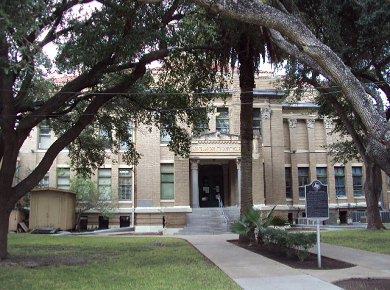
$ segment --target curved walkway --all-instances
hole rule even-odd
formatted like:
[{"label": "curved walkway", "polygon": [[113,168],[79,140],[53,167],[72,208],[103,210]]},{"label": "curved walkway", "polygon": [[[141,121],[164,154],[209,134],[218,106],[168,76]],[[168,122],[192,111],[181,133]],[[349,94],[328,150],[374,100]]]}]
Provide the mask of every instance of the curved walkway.
[{"label": "curved walkway", "polygon": [[[340,280],[352,278],[386,278],[390,279],[390,257],[387,255],[379,254],[321,243],[321,255],[351,263],[357,266],[345,269],[329,270],[317,270],[295,269],[244,249],[227,242],[229,240],[238,239],[238,235],[232,234],[225,234],[223,235],[194,235],[176,236],[188,241],[190,243],[215,264],[239,285],[246,290],[283,290],[287,289],[292,290],[323,290],[342,289],[330,283]],[[316,248],[311,251],[316,253]]]}]

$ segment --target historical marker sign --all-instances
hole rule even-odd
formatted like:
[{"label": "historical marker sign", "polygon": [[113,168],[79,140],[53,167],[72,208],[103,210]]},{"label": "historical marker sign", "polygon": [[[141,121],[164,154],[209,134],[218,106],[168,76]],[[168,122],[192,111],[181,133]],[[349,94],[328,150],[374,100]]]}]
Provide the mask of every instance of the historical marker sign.
[{"label": "historical marker sign", "polygon": [[328,196],[327,185],[323,185],[320,181],[316,180],[309,185],[305,185],[305,194],[306,200],[305,198],[306,217],[307,219],[320,220],[325,220],[329,219],[329,211]]},{"label": "historical marker sign", "polygon": [[329,219],[329,207],[328,198],[327,185],[323,185],[320,181],[316,180],[309,185],[305,185],[305,198],[306,218],[310,220],[316,220],[317,238],[317,248],[318,268],[321,268],[321,254],[320,231],[320,221]]}]

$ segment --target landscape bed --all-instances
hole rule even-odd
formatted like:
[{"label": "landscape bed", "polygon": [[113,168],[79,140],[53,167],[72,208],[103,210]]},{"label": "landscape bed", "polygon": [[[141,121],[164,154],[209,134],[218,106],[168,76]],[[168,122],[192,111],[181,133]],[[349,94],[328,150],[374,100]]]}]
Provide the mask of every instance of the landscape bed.
[{"label": "landscape bed", "polygon": [[[321,259],[321,269],[318,268],[317,255],[311,253],[304,261],[300,261],[295,257],[288,257],[273,250],[266,246],[261,247],[256,245],[252,246],[244,245],[238,243],[238,240],[230,240],[231,243],[255,253],[276,261],[296,269],[305,269],[328,270],[340,269],[354,267],[355,265],[341,261],[322,256]],[[365,279],[359,278],[355,278],[351,279],[348,279],[335,282],[333,284],[345,290],[386,290],[390,289],[390,279],[375,279],[369,278]]]},{"label": "landscape bed", "polygon": [[[300,261],[297,257],[289,257],[284,254],[278,252],[270,246],[264,245],[265,246],[251,245],[251,246],[243,244],[238,243],[238,240],[230,240],[231,243],[255,253],[259,254],[263,256],[296,269],[318,269],[317,255],[310,253],[308,257],[306,257],[304,261]],[[341,269],[345,268],[354,267],[355,265],[341,261],[322,256],[321,261],[322,270]]]}]

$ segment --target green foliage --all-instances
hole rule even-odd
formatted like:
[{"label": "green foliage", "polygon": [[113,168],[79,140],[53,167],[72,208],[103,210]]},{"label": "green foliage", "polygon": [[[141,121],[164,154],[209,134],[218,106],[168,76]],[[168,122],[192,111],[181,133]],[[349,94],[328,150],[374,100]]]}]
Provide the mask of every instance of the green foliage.
[{"label": "green foliage", "polygon": [[[367,0],[357,1],[344,0],[335,2],[330,0],[320,1],[312,1],[300,0],[294,1],[306,26],[311,29],[318,39],[331,48],[351,70],[367,89],[366,105],[370,106],[381,114],[385,123],[385,107],[378,94],[379,89],[390,101],[390,87],[388,83],[390,70],[390,44],[389,40],[390,34],[390,2],[383,0]],[[359,156],[356,144],[366,145],[367,131],[358,115],[354,111],[354,106],[346,100],[338,87],[295,59],[289,58],[286,67],[286,77],[283,84],[287,89],[298,88],[291,91],[297,101],[306,95],[314,95],[319,106],[318,114],[336,120],[332,134],[339,134],[340,138],[339,142],[327,148],[336,162],[344,163]],[[342,115],[351,125],[354,135],[353,140],[345,140],[344,135],[352,135],[351,131],[347,130],[345,121],[340,120]],[[313,94],[310,90],[318,92]]]},{"label": "green foliage", "polygon": [[358,160],[360,159],[358,150],[357,149],[354,142],[349,140],[342,142],[334,143],[330,145],[328,145],[328,151],[330,156],[332,156],[332,162],[335,163],[347,164],[350,160],[356,159]]},{"label": "green foliage", "polygon": [[[319,2],[300,0],[296,1],[305,22],[316,34],[319,39],[329,46],[354,70],[363,70],[369,74],[375,75],[374,68],[379,62],[385,60],[389,53],[389,41],[388,43],[390,25],[389,21],[390,17],[390,2],[383,0],[365,0],[357,2],[346,0],[336,2],[329,0]],[[374,67],[369,66],[374,63]]]},{"label": "green foliage", "polygon": [[298,257],[300,261],[303,261],[309,254],[308,250],[313,247],[316,243],[316,233],[293,233],[278,229],[268,228],[263,231],[263,238],[267,244],[275,246],[279,252],[288,255],[292,253]]},{"label": "green foliage", "polygon": [[[62,139],[57,148],[67,146],[73,167],[81,174],[87,174],[104,164],[107,149],[116,154],[124,146],[123,161],[136,165],[140,156],[135,149],[133,134],[129,130],[129,126],[162,127],[172,138],[168,145],[171,150],[178,155],[186,156],[189,152],[192,124],[196,128],[205,123],[206,113],[211,111],[210,100],[224,96],[215,92],[205,93],[205,88],[225,88],[229,79],[219,74],[221,66],[210,51],[218,43],[220,36],[211,14],[205,10],[183,1],[168,0],[155,3],[138,3],[130,1],[105,1],[93,4],[91,9],[88,3],[37,0],[33,1],[1,2],[0,9],[4,56],[0,57],[0,69],[14,81],[12,94],[15,102],[12,112],[19,117],[6,115],[17,129],[21,123],[26,132],[44,120],[48,120],[57,137]],[[55,44],[58,52],[54,60],[48,59],[42,48],[50,44]],[[65,73],[73,75],[56,83],[48,77],[54,68],[59,73]],[[145,67],[155,60],[159,61],[164,69],[152,72]],[[103,138],[98,134],[101,128],[108,134]],[[24,125],[24,118],[35,117]],[[1,94],[10,89],[1,87]],[[82,126],[83,131],[75,133]]]},{"label": "green foliage", "polygon": [[288,255],[296,255],[302,262],[309,254],[308,250],[316,244],[316,234],[290,233],[284,230],[273,228],[274,227],[283,227],[289,224],[287,220],[280,216],[273,217],[274,208],[263,218],[261,218],[260,213],[252,208],[248,208],[240,218],[239,220],[232,224],[231,229],[232,232],[252,238],[257,230],[257,240],[258,244],[262,245],[266,244],[274,246],[278,252]]},{"label": "green foliage", "polygon": [[[243,214],[238,221],[234,222],[231,226],[230,230],[234,233],[246,236],[250,238],[250,239],[254,237],[255,231],[258,231],[257,237],[259,245],[263,243],[262,238],[262,234],[264,230],[272,224],[273,220],[272,214],[276,206],[269,212],[268,212],[264,218],[261,217],[259,212],[252,208],[247,208]],[[249,242],[254,242],[253,240]]]},{"label": "green foliage", "polygon": [[111,192],[105,192],[98,189],[97,182],[91,180],[89,176],[77,175],[75,177],[70,179],[70,189],[77,193],[76,198],[76,225],[79,229],[81,215],[88,210],[94,209],[99,211],[105,218],[111,218],[116,211],[118,207],[116,200]]},{"label": "green foliage", "polygon": [[278,215],[273,217],[272,218],[270,224],[271,226],[280,227],[284,227],[290,225],[290,224],[286,218],[282,216]]},{"label": "green foliage", "polygon": [[256,229],[260,228],[260,224],[261,218],[259,212],[252,208],[248,208],[243,214],[238,221],[234,222],[231,226],[231,231],[238,234],[243,235],[249,236],[254,233]]}]

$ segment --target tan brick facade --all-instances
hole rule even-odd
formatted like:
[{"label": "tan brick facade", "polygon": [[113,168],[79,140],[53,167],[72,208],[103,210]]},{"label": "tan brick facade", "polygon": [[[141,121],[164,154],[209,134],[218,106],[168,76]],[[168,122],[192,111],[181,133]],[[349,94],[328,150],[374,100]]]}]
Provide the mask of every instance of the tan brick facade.
[{"label": "tan brick facade", "polygon": [[[104,167],[111,170],[111,187],[114,194],[118,192],[118,169],[132,168],[132,193],[131,200],[118,200],[118,210],[109,220],[109,227],[121,227],[120,219],[124,217],[140,232],[161,231],[168,229],[179,229],[186,225],[186,213],[191,212],[193,207],[201,206],[215,206],[215,195],[221,193],[225,206],[239,206],[239,166],[237,162],[240,156],[239,124],[240,106],[238,78],[234,78],[231,96],[224,101],[215,99],[215,106],[228,108],[230,133],[226,134],[216,132],[216,113],[210,114],[209,133],[193,140],[192,149],[189,158],[180,158],[169,151],[167,145],[160,142],[160,132],[156,127],[151,130],[141,125],[135,128],[135,139],[137,150],[143,156],[135,169],[123,163],[121,156],[111,155]],[[261,136],[253,140],[253,197],[254,205],[257,209],[267,211],[276,205],[278,213],[293,220],[303,213],[305,201],[299,197],[299,189],[298,172],[300,168],[307,168],[310,181],[317,179],[317,168],[326,168],[329,196],[330,210],[334,222],[340,219],[340,211],[365,210],[365,199],[361,197],[354,197],[352,171],[352,167],[361,167],[364,175],[364,165],[355,160],[345,164],[333,164],[324,146],[337,140],[336,136],[330,135],[332,124],[330,120],[320,120],[317,116],[308,114],[313,104],[301,103],[291,107],[282,102],[282,94],[275,89],[276,80],[274,75],[262,72],[256,79],[255,99],[253,106],[261,111]],[[26,141],[20,153],[19,180],[27,175],[36,165],[42,157],[45,151],[38,148],[39,134],[36,129]],[[162,199],[161,190],[161,164],[173,165],[174,195],[173,199]],[[57,187],[56,168],[69,168],[67,153],[65,149],[56,159],[49,172],[49,187]],[[345,168],[345,196],[336,197],[334,166]],[[88,229],[99,229],[99,213],[92,211],[84,215],[88,217]],[[387,178],[383,180],[384,191],[383,204],[387,210],[389,201]],[[290,187],[291,197],[286,197],[286,170],[290,172],[291,185]],[[197,160],[195,167],[191,167],[191,159]],[[195,186],[199,192],[193,192],[193,183],[198,182]],[[205,195],[208,200],[201,200]],[[98,179],[96,173],[93,178]]]}]

